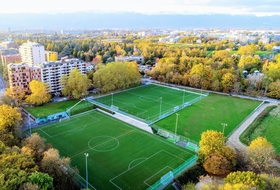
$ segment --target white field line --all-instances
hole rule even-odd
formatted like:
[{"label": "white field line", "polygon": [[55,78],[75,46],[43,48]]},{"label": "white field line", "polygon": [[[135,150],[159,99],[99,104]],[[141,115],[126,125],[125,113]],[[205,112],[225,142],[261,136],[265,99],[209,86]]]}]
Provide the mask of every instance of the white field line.
[{"label": "white field line", "polygon": [[113,178],[109,180],[111,183],[120,189],[122,189],[116,185],[113,181],[115,179],[129,171],[131,168],[132,169],[137,166],[141,164],[147,160],[160,153],[161,152],[163,151],[161,150],[159,151],[147,158],[146,158],[142,161],[130,168],[130,169],[126,170]]},{"label": "white field line", "polygon": [[170,171],[174,169],[175,168],[168,167],[170,166],[166,166],[160,170],[145,180],[144,183],[149,186],[152,186],[146,182],[148,181],[148,180],[153,177],[166,168],[170,168]]}]

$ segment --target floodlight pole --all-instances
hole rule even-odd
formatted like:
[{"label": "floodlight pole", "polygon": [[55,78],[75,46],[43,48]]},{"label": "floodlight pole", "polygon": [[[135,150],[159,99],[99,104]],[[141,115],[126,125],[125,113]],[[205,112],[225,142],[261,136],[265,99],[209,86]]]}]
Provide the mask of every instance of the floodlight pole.
[{"label": "floodlight pole", "polygon": [[159,118],[161,116],[162,104],[162,97],[160,97],[160,107]]},{"label": "floodlight pole", "polygon": [[203,82],[201,82],[201,91],[200,100],[202,97],[202,90]]},{"label": "floodlight pole", "polygon": [[226,123],[221,123],[221,124],[223,127],[223,133],[224,135],[224,130],[227,125]]},{"label": "floodlight pole", "polygon": [[176,143],[177,131],[178,122],[178,118],[179,114],[177,112],[176,115],[176,121],[175,130],[175,134],[174,143]]},{"label": "floodlight pole", "polygon": [[88,189],[88,170],[87,161],[87,157],[90,155],[88,153],[84,153],[84,154],[86,158],[86,189]]},{"label": "floodlight pole", "polygon": [[98,81],[99,87],[99,91],[98,89],[99,95],[100,98],[100,89],[101,91],[100,87],[101,89],[100,85],[100,81]]},{"label": "floodlight pole", "polygon": [[111,102],[112,100],[112,106],[113,104],[113,93],[111,93],[112,97]]}]

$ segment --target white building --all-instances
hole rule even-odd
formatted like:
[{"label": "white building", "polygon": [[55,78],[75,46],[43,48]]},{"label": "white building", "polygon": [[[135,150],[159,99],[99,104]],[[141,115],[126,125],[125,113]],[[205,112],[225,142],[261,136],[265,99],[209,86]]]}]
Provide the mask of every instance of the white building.
[{"label": "white building", "polygon": [[24,62],[31,66],[36,66],[46,61],[45,58],[45,53],[44,46],[43,46],[40,44],[32,42],[28,42],[23,44],[19,47],[19,53],[21,54],[22,58],[22,62]]},{"label": "white building", "polygon": [[81,73],[84,74],[86,73],[86,64],[84,61],[74,58],[72,59],[67,59],[59,61],[49,62],[45,62],[41,64],[41,70],[42,82],[45,82],[49,84],[50,86],[50,90],[49,92],[53,94],[61,91],[62,90],[62,86],[60,84],[60,80],[61,76],[66,75],[64,74],[69,75],[70,71],[75,68],[78,68]]}]

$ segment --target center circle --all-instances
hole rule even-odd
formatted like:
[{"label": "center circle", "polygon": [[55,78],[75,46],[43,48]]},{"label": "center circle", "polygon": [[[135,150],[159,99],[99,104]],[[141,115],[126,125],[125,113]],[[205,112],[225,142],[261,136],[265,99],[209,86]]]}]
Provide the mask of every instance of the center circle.
[{"label": "center circle", "polygon": [[143,101],[150,102],[154,102],[159,100],[160,99],[156,96],[148,95],[146,96],[140,96],[139,99]]},{"label": "center circle", "polygon": [[118,139],[115,138],[110,136],[98,136],[89,140],[88,143],[89,148],[95,151],[100,152],[106,152],[114,150],[119,146],[119,142]]}]

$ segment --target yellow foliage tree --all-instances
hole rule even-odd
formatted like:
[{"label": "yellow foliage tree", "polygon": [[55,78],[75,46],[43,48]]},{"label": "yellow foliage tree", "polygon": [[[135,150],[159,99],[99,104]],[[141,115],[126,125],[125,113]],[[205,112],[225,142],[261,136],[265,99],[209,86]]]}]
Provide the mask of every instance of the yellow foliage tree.
[{"label": "yellow foliage tree", "polygon": [[252,166],[252,170],[258,173],[265,172],[271,172],[273,161],[274,155],[275,157],[275,152],[274,148],[270,142],[268,142],[266,138],[262,137],[259,137],[254,140],[251,143],[248,147],[248,156],[250,163],[251,168]]},{"label": "yellow foliage tree", "polygon": [[29,84],[29,87],[31,91],[31,95],[27,96],[26,101],[28,103],[37,105],[41,105],[49,101],[51,97],[51,96],[48,92],[49,85],[46,83],[41,82],[36,80],[32,80]]},{"label": "yellow foliage tree", "polygon": [[62,86],[63,86],[62,93],[64,96],[68,96],[78,99],[86,95],[87,95],[87,91],[91,84],[91,82],[88,78],[86,74],[82,74],[77,68],[75,68],[71,70],[69,76],[65,75],[62,76],[60,81]]},{"label": "yellow foliage tree", "polygon": [[21,115],[18,110],[17,108],[13,108],[7,105],[1,105],[0,108],[0,130],[4,130],[8,129],[9,132],[10,130],[10,128],[15,125],[18,121],[22,120]]},{"label": "yellow foliage tree", "polygon": [[6,89],[5,94],[6,95],[10,97],[13,101],[15,101],[16,104],[21,104],[23,101],[26,95],[26,93],[22,87],[18,86],[14,87],[10,87]]}]

